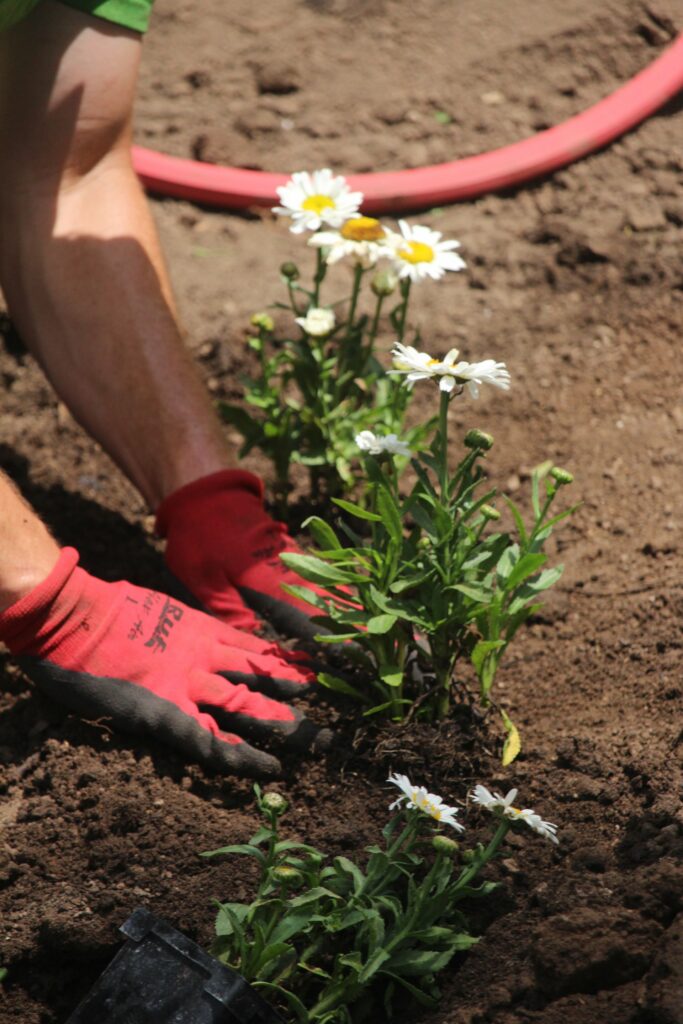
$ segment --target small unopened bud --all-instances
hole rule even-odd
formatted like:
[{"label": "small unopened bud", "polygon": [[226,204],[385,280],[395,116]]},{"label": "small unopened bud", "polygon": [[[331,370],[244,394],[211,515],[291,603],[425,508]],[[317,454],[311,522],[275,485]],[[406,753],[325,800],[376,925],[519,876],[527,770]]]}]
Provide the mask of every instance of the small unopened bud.
[{"label": "small unopened bud", "polygon": [[500,519],[501,515],[499,511],[492,506],[488,504],[483,504],[480,509],[480,511],[484,518],[487,520],[495,521]]},{"label": "small unopened bud", "polygon": [[476,850],[463,850],[461,853],[461,858],[464,863],[470,863],[474,860],[476,855]]},{"label": "small unopened bud", "polygon": [[272,317],[268,314],[264,312],[257,312],[251,316],[251,324],[267,332],[272,332],[274,329],[274,323]]},{"label": "small unopened bud", "polygon": [[288,806],[287,800],[280,794],[276,792],[268,792],[262,797],[261,804],[263,809],[279,816],[285,812]]},{"label": "small unopened bud", "polygon": [[466,435],[464,439],[464,444],[469,448],[475,450],[488,450],[493,446],[494,440],[492,436],[478,429],[471,429]]},{"label": "small unopened bud", "polygon": [[302,883],[303,879],[301,873],[295,868],[286,865],[282,865],[272,869],[272,877],[275,882],[280,885],[287,888],[292,888]]},{"label": "small unopened bud", "polygon": [[550,474],[559,486],[568,485],[572,483],[574,479],[573,475],[567,471],[559,467],[554,467],[550,470]]},{"label": "small unopened bud", "polygon": [[299,277],[299,271],[297,265],[290,261],[287,261],[280,265],[280,273],[287,279],[291,281],[296,281]]},{"label": "small unopened bud", "polygon": [[460,847],[458,842],[444,835],[435,835],[432,840],[432,845],[435,851],[445,853],[453,857],[458,851]]},{"label": "small unopened bud", "polygon": [[390,295],[396,290],[398,283],[398,276],[392,270],[384,270],[376,273],[373,277],[371,283],[371,288],[374,294],[379,297],[385,297]]}]

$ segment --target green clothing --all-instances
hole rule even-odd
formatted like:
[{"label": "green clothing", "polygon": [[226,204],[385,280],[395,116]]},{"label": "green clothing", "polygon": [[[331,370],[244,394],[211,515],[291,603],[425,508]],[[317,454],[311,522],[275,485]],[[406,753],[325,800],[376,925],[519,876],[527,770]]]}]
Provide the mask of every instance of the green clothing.
[{"label": "green clothing", "polygon": [[[143,33],[148,27],[153,0],[58,0],[63,4],[72,8],[116,24],[124,28]],[[37,4],[40,0],[0,0],[0,31],[11,26],[27,15]]]}]

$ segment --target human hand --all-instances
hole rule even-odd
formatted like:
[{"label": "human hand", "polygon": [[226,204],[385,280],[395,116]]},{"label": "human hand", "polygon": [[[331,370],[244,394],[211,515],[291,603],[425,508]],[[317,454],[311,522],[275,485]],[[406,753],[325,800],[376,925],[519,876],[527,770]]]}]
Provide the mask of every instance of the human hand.
[{"label": "human hand", "polygon": [[323,590],[303,580],[280,560],[281,553],[302,553],[283,525],[276,521],[264,510],[262,482],[253,474],[240,470],[226,470],[202,478],[183,487],[166,498],[157,512],[157,532],[168,540],[165,557],[170,570],[201,602],[202,607],[223,621],[241,628],[252,629],[258,625],[251,608],[285,635],[311,639],[323,630],[310,621],[316,611],[312,606],[282,589],[282,584],[304,585],[324,596]]},{"label": "human hand", "polygon": [[32,592],[0,615],[0,636],[35,683],[57,701],[89,719],[107,717],[120,731],[151,735],[211,768],[255,778],[277,777],[281,769],[277,758],[250,745],[245,736],[258,741],[274,735],[300,750],[329,744],[330,731],[318,728],[293,707],[274,698],[290,699],[305,692],[315,678],[302,654],[292,654],[224,624],[165,595],[124,582],[107,583],[78,568],[78,552],[67,547],[49,577]]}]

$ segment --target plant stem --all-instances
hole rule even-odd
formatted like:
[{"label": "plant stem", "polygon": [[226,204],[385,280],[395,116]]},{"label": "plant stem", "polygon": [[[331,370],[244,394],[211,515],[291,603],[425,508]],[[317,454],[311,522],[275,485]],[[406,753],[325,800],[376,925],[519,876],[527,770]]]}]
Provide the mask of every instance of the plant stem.
[{"label": "plant stem", "polygon": [[410,278],[405,278],[400,285],[401,294],[403,299],[398,330],[398,342],[402,343],[404,338],[409,298],[412,283]]},{"label": "plant stem", "polygon": [[460,889],[469,883],[497,852],[498,848],[510,829],[511,823],[503,817],[493,837],[487,846],[461,874],[455,883],[454,890]]},{"label": "plant stem", "polygon": [[440,391],[439,427],[438,428],[439,438],[438,449],[440,486],[441,494],[441,501],[445,507],[448,503],[448,411],[450,396],[448,392]]},{"label": "plant stem", "polygon": [[320,287],[325,276],[326,270],[326,264],[323,258],[323,253],[321,248],[316,248],[316,268],[314,280],[314,284],[313,303],[316,308],[319,306],[319,301]]},{"label": "plant stem", "polygon": [[364,273],[363,267],[359,264],[357,264],[354,271],[354,277],[347,327],[347,337],[350,336],[353,330],[353,326],[362,278]]},{"label": "plant stem", "polygon": [[367,356],[371,355],[378,330],[382,306],[385,299],[384,295],[380,294],[377,299],[372,325],[369,335],[367,350]]}]

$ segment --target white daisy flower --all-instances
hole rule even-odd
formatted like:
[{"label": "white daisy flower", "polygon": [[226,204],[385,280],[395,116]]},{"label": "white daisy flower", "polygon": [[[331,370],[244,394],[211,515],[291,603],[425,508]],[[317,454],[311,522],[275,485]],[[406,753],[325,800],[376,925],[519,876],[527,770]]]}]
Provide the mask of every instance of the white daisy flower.
[{"label": "white daisy flower", "polygon": [[355,440],[356,444],[360,450],[372,455],[380,455],[385,453],[409,457],[411,456],[412,452],[408,444],[398,439],[397,435],[393,433],[383,436],[377,435],[369,430],[364,430],[355,436]]},{"label": "white daisy flower", "polygon": [[474,364],[458,360],[459,351],[452,348],[443,359],[436,359],[429,354],[397,342],[392,350],[393,360],[393,369],[387,372],[406,374],[406,382],[409,388],[417,381],[440,377],[439,384],[441,391],[451,392],[456,386],[467,387],[472,397],[477,399],[479,392],[479,384],[487,383],[508,391],[510,384],[510,375],[503,363],[489,359]]},{"label": "white daisy flower", "polygon": [[500,811],[505,812],[512,804],[517,794],[517,789],[511,789],[505,797],[498,794],[491,793],[485,786],[478,784],[475,788],[472,794],[472,801],[493,812]]},{"label": "white daisy flower", "polygon": [[521,821],[538,834],[549,839],[556,845],[559,841],[556,835],[558,825],[543,820],[537,813],[530,809],[520,809],[512,805],[518,791],[514,789],[510,790],[505,797],[496,793],[492,793],[480,783],[475,788],[472,794],[472,800],[493,813],[517,822]]},{"label": "white daisy flower", "polygon": [[404,802],[408,808],[419,810],[429,816],[439,824],[447,824],[459,831],[464,831],[464,827],[454,818],[458,813],[458,809],[445,804],[440,796],[429,793],[425,787],[419,786],[413,786],[406,775],[396,773],[389,776],[388,781],[397,786],[401,790],[401,794],[390,806],[390,810],[400,807]]},{"label": "white daisy flower", "polygon": [[336,320],[334,311],[328,308],[310,308],[305,317],[299,317],[295,318],[295,322],[309,335],[315,337],[323,337],[331,333],[335,326]]},{"label": "white daisy flower", "polygon": [[402,219],[399,223],[400,235],[393,233],[391,241],[393,242],[395,267],[400,278],[409,278],[413,281],[419,281],[428,278],[439,279],[445,275],[446,271],[460,271],[466,267],[465,261],[453,251],[461,246],[457,240],[441,241],[442,233],[421,225],[410,225]]},{"label": "white daisy flower", "polygon": [[533,831],[556,844],[560,843],[556,834],[558,826],[552,823],[545,821],[536,813],[530,809],[524,809],[518,812],[516,808],[509,809],[518,816],[518,819],[524,821]]},{"label": "white daisy flower", "polygon": [[283,205],[272,208],[274,213],[291,217],[292,221],[290,229],[293,233],[301,233],[306,230],[318,231],[324,223],[333,228],[338,228],[347,220],[356,215],[364,196],[361,192],[352,192],[343,176],[334,176],[330,169],[326,168],[309,173],[304,171],[295,173],[285,185],[275,189]]},{"label": "white daisy flower", "polygon": [[366,269],[375,265],[380,258],[394,256],[394,247],[390,241],[390,235],[377,219],[371,217],[357,216],[348,220],[337,230],[333,230],[318,232],[310,238],[308,244],[318,248],[325,247],[329,249],[326,258],[326,263],[331,266],[347,256],[351,257],[356,264]]}]

